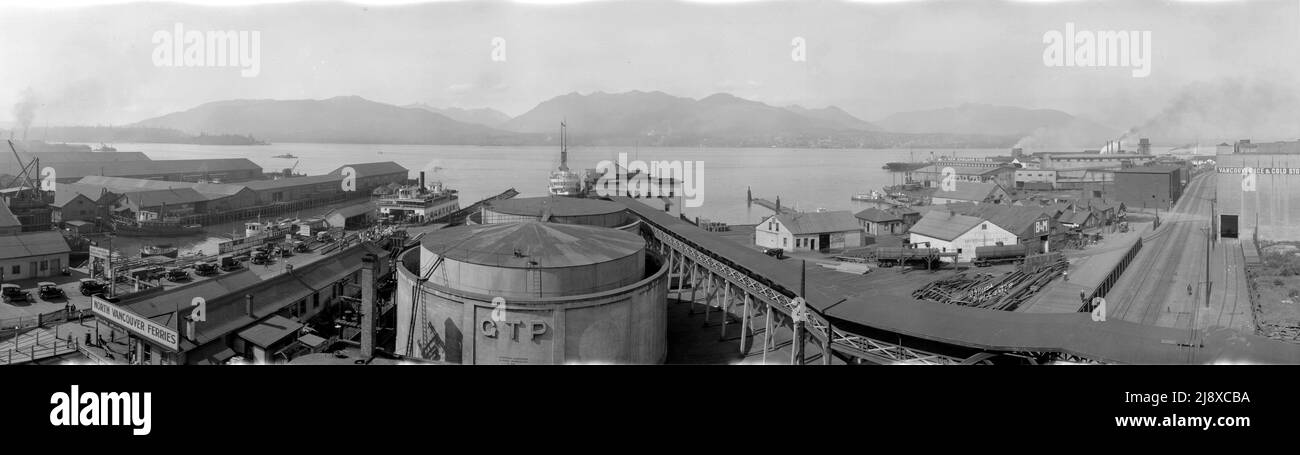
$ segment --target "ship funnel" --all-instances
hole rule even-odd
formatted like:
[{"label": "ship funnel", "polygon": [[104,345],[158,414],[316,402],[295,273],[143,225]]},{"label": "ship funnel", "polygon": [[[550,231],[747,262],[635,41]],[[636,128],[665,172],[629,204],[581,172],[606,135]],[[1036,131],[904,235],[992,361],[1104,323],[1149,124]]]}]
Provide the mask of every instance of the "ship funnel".
[{"label": "ship funnel", "polygon": [[420,171],[419,174],[419,183],[420,189],[424,189],[426,184],[425,176],[426,177],[425,171]]}]

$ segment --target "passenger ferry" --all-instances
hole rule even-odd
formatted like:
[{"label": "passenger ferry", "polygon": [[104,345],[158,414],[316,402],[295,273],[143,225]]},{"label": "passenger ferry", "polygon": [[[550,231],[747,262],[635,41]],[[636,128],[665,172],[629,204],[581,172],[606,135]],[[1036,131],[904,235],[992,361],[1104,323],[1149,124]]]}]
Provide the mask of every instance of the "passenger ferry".
[{"label": "passenger ferry", "polygon": [[427,186],[423,184],[423,175],[420,184],[401,187],[396,189],[392,194],[381,196],[378,202],[379,218],[398,223],[405,223],[424,224],[437,221],[459,210],[457,191],[445,188],[441,182],[433,182]]},{"label": "passenger ferry", "polygon": [[569,169],[567,165],[567,151],[566,126],[562,121],[561,126],[561,158],[559,167],[555,170],[551,172],[548,187],[548,191],[552,196],[582,197],[582,180],[579,174]]}]

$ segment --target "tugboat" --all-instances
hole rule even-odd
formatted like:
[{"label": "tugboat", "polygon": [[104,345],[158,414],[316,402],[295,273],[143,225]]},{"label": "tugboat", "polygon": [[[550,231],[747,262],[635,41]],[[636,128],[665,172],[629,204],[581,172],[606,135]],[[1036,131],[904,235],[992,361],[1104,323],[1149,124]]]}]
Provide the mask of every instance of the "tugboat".
[{"label": "tugboat", "polygon": [[273,158],[294,159],[299,158],[294,155],[290,153],[285,153],[285,154],[273,156]]},{"label": "tugboat", "polygon": [[549,181],[548,192],[554,196],[579,197],[583,194],[581,190],[582,184],[582,180],[578,173],[569,169],[567,165],[567,151],[566,126],[563,121],[561,124],[561,158],[559,167],[555,170],[551,172]]},{"label": "tugboat", "polygon": [[94,151],[99,152],[115,152],[118,150],[117,149],[111,146],[101,143],[100,147],[95,149],[94,150]]},{"label": "tugboat", "polygon": [[159,244],[157,245],[148,245],[140,249],[141,257],[145,258],[157,256],[161,256],[171,258],[177,258],[179,249],[169,244]]}]

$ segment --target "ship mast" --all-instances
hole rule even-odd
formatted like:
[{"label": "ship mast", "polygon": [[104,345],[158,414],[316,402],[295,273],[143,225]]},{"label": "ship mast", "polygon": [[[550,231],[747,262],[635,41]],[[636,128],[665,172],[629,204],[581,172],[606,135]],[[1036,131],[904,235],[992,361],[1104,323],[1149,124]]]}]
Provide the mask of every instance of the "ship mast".
[{"label": "ship mast", "polygon": [[565,121],[562,120],[561,125],[561,162],[559,168],[560,170],[567,171],[568,170],[567,163],[567,149],[566,130],[566,126]]}]

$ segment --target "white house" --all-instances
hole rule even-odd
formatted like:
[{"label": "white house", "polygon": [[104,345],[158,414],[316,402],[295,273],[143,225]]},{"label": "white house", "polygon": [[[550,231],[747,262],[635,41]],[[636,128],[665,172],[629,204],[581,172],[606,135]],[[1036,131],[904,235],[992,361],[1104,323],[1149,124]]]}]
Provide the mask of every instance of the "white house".
[{"label": "white house", "polygon": [[964,215],[942,210],[933,210],[928,213],[911,228],[909,240],[914,245],[918,244],[922,247],[938,248],[943,252],[958,252],[957,262],[968,262],[974,259],[976,247],[983,246],[1010,245],[1017,244],[1017,235],[990,221],[977,217]]},{"label": "white house", "polygon": [[860,247],[863,242],[863,229],[858,223],[851,212],[845,211],[797,213],[770,216],[758,224],[755,229],[755,242],[758,246],[770,248],[780,248],[790,251],[797,250],[820,251]]},{"label": "white house", "polygon": [[20,233],[8,235],[0,235],[0,281],[8,281],[61,275],[62,267],[69,266],[70,247],[58,231],[41,231]]}]

